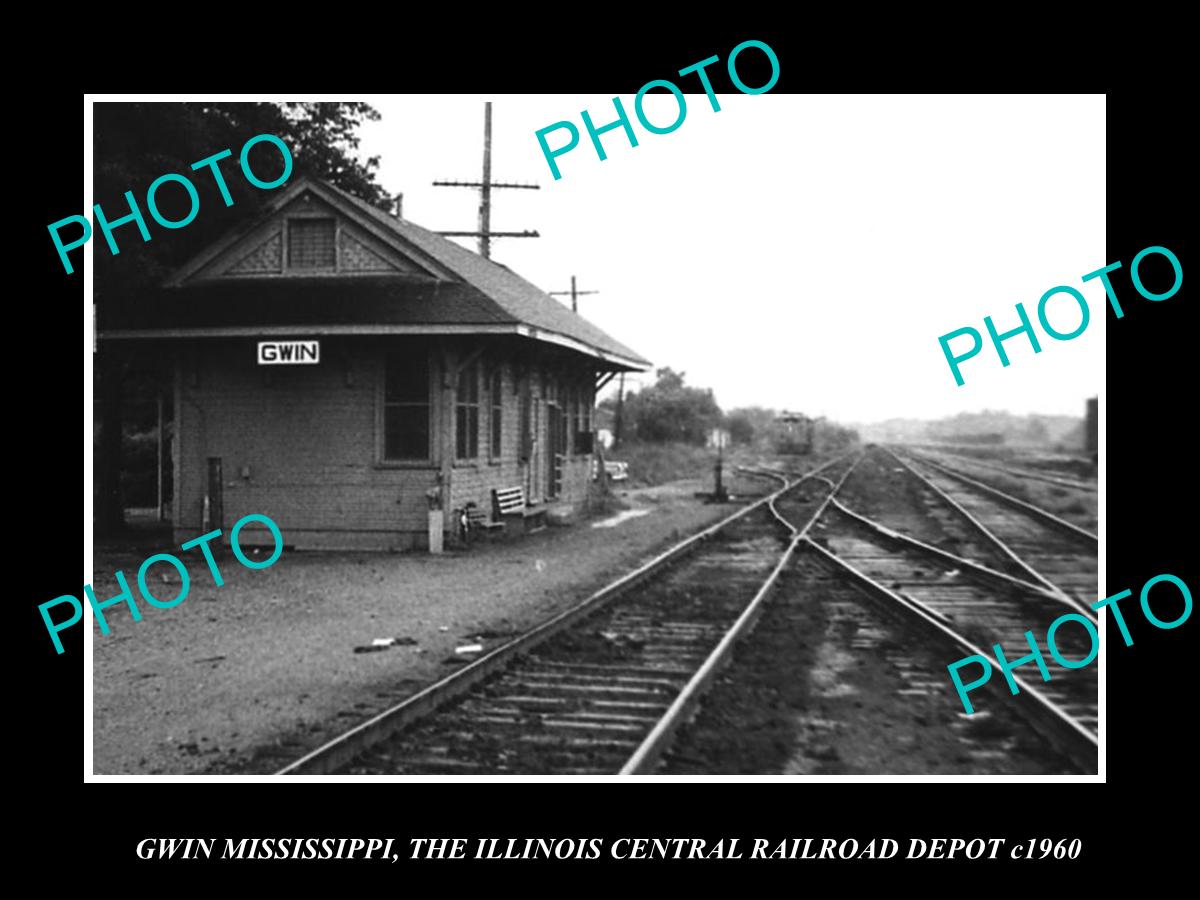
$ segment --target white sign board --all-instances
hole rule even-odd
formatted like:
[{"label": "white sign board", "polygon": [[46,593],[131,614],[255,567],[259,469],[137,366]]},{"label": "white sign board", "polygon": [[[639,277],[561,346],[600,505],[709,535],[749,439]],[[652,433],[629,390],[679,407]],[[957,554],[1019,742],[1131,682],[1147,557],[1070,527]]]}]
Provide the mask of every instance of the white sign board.
[{"label": "white sign board", "polygon": [[319,363],[319,341],[281,341],[257,342],[257,361],[259,365],[278,365],[315,364]]}]

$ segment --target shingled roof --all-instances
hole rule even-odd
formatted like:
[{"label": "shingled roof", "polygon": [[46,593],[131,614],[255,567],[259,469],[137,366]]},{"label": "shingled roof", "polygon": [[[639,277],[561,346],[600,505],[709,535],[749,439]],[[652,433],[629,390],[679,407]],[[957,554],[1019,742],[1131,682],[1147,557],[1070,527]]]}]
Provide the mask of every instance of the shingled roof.
[{"label": "shingled roof", "polygon": [[[393,216],[323,181],[303,176],[278,197],[259,220],[227,236],[181,268],[149,302],[105,304],[99,337],[184,336],[191,334],[280,333],[412,333],[450,331],[457,333],[512,333],[565,345],[605,360],[617,368],[646,369],[651,363],[514,272],[412,222]],[[209,278],[192,277],[308,191],[382,240],[393,238],[395,248],[438,272],[436,276],[419,279],[387,275]]]}]

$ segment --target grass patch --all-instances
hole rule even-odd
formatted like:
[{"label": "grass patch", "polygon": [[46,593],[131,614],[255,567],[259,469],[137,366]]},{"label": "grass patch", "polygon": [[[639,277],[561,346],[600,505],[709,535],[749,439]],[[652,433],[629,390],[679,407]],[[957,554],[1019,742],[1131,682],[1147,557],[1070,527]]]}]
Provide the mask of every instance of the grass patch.
[{"label": "grass patch", "polygon": [[1095,511],[1089,508],[1087,502],[1076,494],[1056,486],[1036,485],[1019,481],[1004,475],[987,476],[977,479],[1055,515],[1095,516]]},{"label": "grass patch", "polygon": [[629,508],[629,504],[612,492],[605,493],[600,490],[599,486],[593,483],[585,509],[585,517],[589,519],[594,518],[606,518]]},{"label": "grass patch", "polygon": [[606,458],[627,462],[629,478],[616,486],[647,487],[687,478],[711,478],[716,456],[715,451],[696,446],[677,443],[649,443],[626,441],[615,451],[609,451]]}]

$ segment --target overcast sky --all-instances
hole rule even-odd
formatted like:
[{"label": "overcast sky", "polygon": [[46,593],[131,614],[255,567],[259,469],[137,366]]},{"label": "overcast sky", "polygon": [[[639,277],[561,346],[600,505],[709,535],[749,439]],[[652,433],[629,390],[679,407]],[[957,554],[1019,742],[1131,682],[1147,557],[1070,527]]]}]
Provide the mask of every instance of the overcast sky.
[{"label": "overcast sky", "polygon": [[[1105,103],[1103,97],[835,97],[767,94],[718,96],[722,111],[713,112],[704,94],[687,95],[687,118],[673,134],[651,135],[636,122],[632,96],[622,96],[640,143],[632,149],[620,128],[602,136],[609,159],[599,161],[582,126],[580,110],[588,109],[597,127],[614,119],[611,95],[364,96],[383,116],[362,129],[362,154],[381,156],[380,183],[391,192],[404,192],[404,217],[434,230],[476,230],[478,194],[465,188],[431,187],[432,180],[480,180],[484,99],[493,100],[493,179],[540,183],[541,191],[494,191],[493,230],[539,230],[541,238],[494,240],[492,256],[544,290],[565,290],[576,273],[580,288],[601,291],[580,299],[581,313],[657,365],[686,371],[688,383],[713,388],[722,408],[759,404],[860,422],[899,416],[934,417],[985,408],[1081,415],[1084,399],[1103,390],[1105,302],[1098,280],[1084,286],[1079,277],[1110,262],[1105,257]],[[1014,305],[1022,301],[1035,325],[1038,299],[1060,283],[1080,289],[1091,305],[1092,322],[1081,338],[1060,343],[1038,332],[1043,351],[1036,355],[1022,335],[1005,343],[1013,364],[1003,369],[990,345],[963,366],[965,386],[956,386],[936,339],[966,325],[984,333],[983,316],[991,315],[1001,332],[1019,325]],[[553,180],[534,132],[565,118],[581,129],[580,146],[558,158],[562,179]],[[1076,328],[1080,312],[1061,296],[1050,304],[1050,321],[1062,333]],[[678,114],[674,98],[664,93],[645,104],[650,122],[666,125]],[[554,148],[567,139],[561,130],[548,138]]]}]

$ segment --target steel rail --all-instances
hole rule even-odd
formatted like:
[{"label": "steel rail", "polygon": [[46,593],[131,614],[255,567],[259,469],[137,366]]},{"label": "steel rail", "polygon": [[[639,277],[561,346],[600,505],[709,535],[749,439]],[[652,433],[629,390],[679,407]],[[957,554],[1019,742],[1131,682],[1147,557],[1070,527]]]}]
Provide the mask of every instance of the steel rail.
[{"label": "steel rail", "polygon": [[956,564],[992,579],[999,580],[1027,592],[1056,601],[1061,602],[1061,596],[1040,584],[1027,581],[989,567],[975,561],[965,558],[892,529],[855,511],[836,498],[831,502],[841,512],[887,538]]},{"label": "steel rail", "polygon": [[[942,643],[952,646],[955,652],[989,658],[987,653],[949,626],[946,620],[935,611],[914,598],[897,594],[814,541],[805,539],[806,545],[843,570],[866,588],[869,594],[886,599],[877,606],[888,617],[902,625],[917,625],[927,634]],[[1041,692],[1019,676],[1011,674],[1021,693],[1028,695],[1032,702],[1014,704],[1015,712],[1024,718],[1066,756],[1086,772],[1094,772],[1098,764],[1098,738]],[[1012,695],[1001,689],[999,683],[990,679],[986,687],[1000,697],[1012,701]]]},{"label": "steel rail", "polygon": [[[942,454],[975,466],[1014,477],[1040,481],[1051,484],[1092,493],[1098,493],[1098,486],[1070,479],[1056,477],[1021,469],[1014,469],[985,462],[969,457],[943,451]],[[914,451],[915,454],[928,459],[927,451]]]},{"label": "steel rail", "polygon": [[779,511],[775,504],[776,497],[771,500],[767,505],[769,510],[773,516],[789,533],[789,537],[794,538],[799,531],[790,520]]},{"label": "steel rail", "polygon": [[787,483],[777,491],[758,499],[667,549],[636,569],[595,592],[580,602],[395,705],[327,742],[276,772],[276,775],[309,774],[327,774],[347,764],[367,749],[381,742],[512,663],[515,659],[575,623],[621,597],[632,588],[658,573],[725,528],[771,502],[775,498],[842,461],[852,454],[844,454]]},{"label": "steel rail", "polygon": [[[789,525],[793,536],[778,563],[750,602],[688,682],[619,772],[620,775],[646,774],[651,770],[702,693],[728,658],[735,644],[752,629],[760,614],[764,600],[815,522],[819,519],[835,495],[862,459],[861,452],[810,517],[803,528],[798,529],[777,511],[772,504],[771,509],[779,519]],[[807,477],[819,477],[816,470]]]},{"label": "steel rail", "polygon": [[[775,503],[785,492],[781,491],[769,499],[767,505],[768,510],[778,523],[788,531],[790,537],[794,537],[797,531],[792,524],[785,516],[781,514]],[[807,478],[824,480],[822,476],[815,474],[809,474]],[[792,486],[798,486],[803,479],[797,479]]]},{"label": "steel rail", "polygon": [[1098,622],[1098,615],[1094,609],[1065,592],[1035,569],[989,529],[976,517],[923,474],[919,472],[903,458],[888,448],[881,448],[937,496],[951,507],[975,529],[1014,563],[1057,596],[1060,602],[1067,604],[1075,611],[1080,612],[1088,617],[1094,622]]},{"label": "steel rail", "polygon": [[1015,497],[919,454],[913,454],[922,464],[930,467],[949,477],[967,484],[987,494],[1004,503],[1028,514],[1035,518],[1072,536],[1098,545],[1098,536],[1039,507]]},{"label": "steel rail", "polygon": [[735,466],[734,471],[753,476],[770,478],[778,480],[785,486],[789,484],[787,477],[783,472],[769,469],[743,466]]}]

